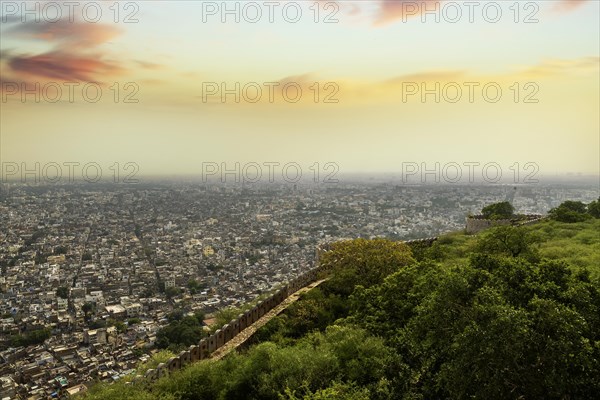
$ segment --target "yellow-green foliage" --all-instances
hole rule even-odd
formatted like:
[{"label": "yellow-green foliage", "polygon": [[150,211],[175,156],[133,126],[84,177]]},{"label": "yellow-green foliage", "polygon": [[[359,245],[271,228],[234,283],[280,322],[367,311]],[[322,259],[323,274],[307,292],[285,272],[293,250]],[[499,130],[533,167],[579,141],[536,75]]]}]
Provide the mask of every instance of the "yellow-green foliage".
[{"label": "yellow-green foliage", "polygon": [[314,393],[310,393],[303,396],[297,396],[295,390],[287,389],[285,395],[282,399],[289,400],[364,400],[369,398],[369,390],[365,388],[361,388],[356,385],[337,382],[334,382],[330,387],[320,390]]},{"label": "yellow-green foliage", "polygon": [[[162,379],[151,385],[116,383],[112,385],[98,385],[85,396],[84,400],[146,400],[197,399],[218,400],[233,399],[276,400],[282,397],[286,388],[293,388],[294,397],[312,399],[327,399],[327,395],[344,394],[343,399],[358,399],[356,393],[367,393],[368,387],[385,388],[385,374],[390,362],[391,352],[381,339],[369,335],[365,330],[346,326],[331,326],[323,333],[311,334],[293,346],[280,346],[274,343],[266,342],[253,347],[243,354],[233,354],[220,361],[206,360],[195,363]],[[335,385],[327,391],[321,391],[335,381],[344,381],[346,385]],[[363,387],[357,388],[347,382],[353,382]]]},{"label": "yellow-green foliage", "polygon": [[[86,394],[77,397],[78,399],[85,400],[156,400],[156,397],[151,394],[150,392],[142,390],[138,387],[124,381],[119,381],[113,384],[106,384],[102,383],[94,385]],[[174,396],[162,397],[163,400],[174,399]]]},{"label": "yellow-green foliage", "polygon": [[538,235],[540,240],[539,249],[541,257],[553,259],[562,259],[575,269],[587,268],[594,277],[600,277],[600,219],[591,219],[586,221],[577,223],[564,223],[556,221],[544,221],[540,223],[531,225],[525,228]]},{"label": "yellow-green foliage", "polygon": [[[133,375],[122,379],[112,384],[100,383],[91,386],[89,392],[79,397],[83,400],[156,400],[157,398],[143,389],[141,385],[132,385]],[[155,369],[159,364],[167,362],[174,354],[167,350],[162,350],[152,355],[148,361],[140,364],[136,371],[136,375],[144,375],[150,369]],[[159,399],[166,400],[175,399],[174,395],[170,394],[166,394]]]},{"label": "yellow-green foliage", "polygon": [[321,264],[332,271],[332,277],[328,283],[329,287],[335,287],[334,292],[341,294],[351,294],[355,285],[370,286],[382,282],[386,276],[408,265],[415,263],[410,247],[404,243],[379,238],[370,240],[364,239],[347,240],[335,243],[331,246],[330,250],[321,257]]},{"label": "yellow-green foliage", "polygon": [[[564,223],[550,220],[546,220],[522,227],[525,231],[530,232],[536,239],[536,243],[532,246],[537,247],[542,258],[561,259],[568,263],[573,269],[587,268],[594,277],[600,277],[600,219],[591,219],[586,221],[577,223]],[[456,265],[463,265],[467,263],[470,255],[475,249],[479,237],[488,231],[483,231],[477,235],[470,235],[460,232],[455,232],[440,236],[428,253],[435,259],[449,266]]]},{"label": "yellow-green foliage", "polygon": [[429,250],[429,255],[433,258],[439,261],[454,265],[465,263],[467,262],[470,254],[475,248],[478,236],[468,235],[463,232],[453,232],[440,236],[438,239]]}]

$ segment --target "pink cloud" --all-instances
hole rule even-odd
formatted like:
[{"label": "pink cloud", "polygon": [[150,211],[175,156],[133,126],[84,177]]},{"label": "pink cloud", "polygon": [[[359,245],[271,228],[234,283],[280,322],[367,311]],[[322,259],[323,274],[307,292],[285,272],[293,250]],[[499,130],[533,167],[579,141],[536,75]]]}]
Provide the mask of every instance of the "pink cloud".
[{"label": "pink cloud", "polygon": [[562,0],[556,5],[556,9],[560,11],[570,12],[580,7],[589,1],[590,0]]},{"label": "pink cloud", "polygon": [[37,54],[26,54],[13,51],[2,56],[2,60],[7,69],[19,79],[30,80],[34,77],[38,79],[53,80],[98,82],[112,75],[123,72],[125,68],[112,61],[106,61],[105,52],[99,47],[123,33],[120,29],[112,25],[77,22],[70,22],[66,19],[55,22],[28,23],[15,26],[7,30],[5,34],[36,41],[40,41],[50,45],[51,49],[45,52]]},{"label": "pink cloud", "polygon": [[420,15],[427,10],[435,10],[445,0],[422,0],[418,1],[412,0],[380,0],[379,13],[375,22],[376,25],[383,25],[396,20],[406,20]]},{"label": "pink cloud", "polygon": [[95,82],[98,75],[106,76],[120,72],[121,68],[118,66],[101,60],[100,56],[88,56],[66,53],[58,51],[53,51],[45,53],[31,56],[15,56],[11,58],[8,64],[12,71],[18,74],[68,81],[80,81]]},{"label": "pink cloud", "polygon": [[48,22],[20,24],[7,31],[7,33],[26,38],[45,41],[54,43],[60,46],[68,46],[72,48],[82,49],[97,46],[103,43],[107,42],[120,34],[121,30],[114,25],[83,23],[85,22],[70,22],[66,19],[55,22]]},{"label": "pink cloud", "polygon": [[[384,25],[399,20],[405,21],[411,18],[417,17],[426,11],[430,12],[441,8],[446,0],[379,0],[379,10],[375,20],[375,25]],[[570,12],[579,8],[591,0],[559,0],[554,9],[560,12]]]}]

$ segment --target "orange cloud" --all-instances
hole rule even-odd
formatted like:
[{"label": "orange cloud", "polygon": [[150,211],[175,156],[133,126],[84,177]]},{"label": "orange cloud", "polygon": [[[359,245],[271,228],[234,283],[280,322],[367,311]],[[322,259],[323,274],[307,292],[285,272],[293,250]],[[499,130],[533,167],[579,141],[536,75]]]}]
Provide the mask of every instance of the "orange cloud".
[{"label": "orange cloud", "polygon": [[37,54],[17,54],[14,50],[0,57],[7,67],[18,79],[27,80],[35,79],[53,80],[98,82],[114,74],[122,73],[125,69],[114,62],[106,61],[106,56],[98,47],[121,34],[121,30],[112,25],[96,24],[75,21],[71,22],[65,19],[54,22],[33,22],[17,25],[6,30],[6,34],[30,40],[41,41],[50,45],[52,50]]},{"label": "orange cloud", "polygon": [[50,79],[55,79],[67,81],[84,81],[91,82],[96,81],[97,75],[109,75],[120,72],[121,68],[113,64],[102,61],[100,57],[86,56],[82,56],[56,51],[53,51],[32,56],[20,56],[12,57],[8,64],[11,69],[18,74],[22,74]]}]

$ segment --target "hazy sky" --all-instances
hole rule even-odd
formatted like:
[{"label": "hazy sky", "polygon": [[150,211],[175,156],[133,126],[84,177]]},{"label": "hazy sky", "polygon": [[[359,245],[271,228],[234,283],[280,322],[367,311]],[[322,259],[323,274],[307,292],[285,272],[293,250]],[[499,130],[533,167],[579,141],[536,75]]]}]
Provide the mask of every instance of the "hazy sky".
[{"label": "hazy sky", "polygon": [[537,163],[541,173],[574,172],[598,175],[600,151],[600,59],[599,2],[595,0],[443,2],[431,1],[301,1],[245,2],[169,1],[73,2],[26,2],[30,13],[23,9],[22,2],[1,1],[0,108],[1,161],[5,162],[96,162],[106,168],[114,163],[137,162],[140,174],[195,174],[203,163],[296,162],[306,168],[316,162],[335,162],[342,172],[397,171],[403,162],[496,162],[506,169],[515,163]]}]

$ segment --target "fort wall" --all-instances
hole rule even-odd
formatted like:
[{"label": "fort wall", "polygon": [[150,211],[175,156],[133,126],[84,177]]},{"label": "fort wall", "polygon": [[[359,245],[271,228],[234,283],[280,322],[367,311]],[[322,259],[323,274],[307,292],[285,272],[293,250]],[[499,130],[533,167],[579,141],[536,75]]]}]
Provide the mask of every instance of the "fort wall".
[{"label": "fort wall", "polygon": [[[188,350],[181,352],[178,356],[170,358],[167,363],[161,363],[154,369],[148,370],[143,377],[137,376],[133,382],[140,382],[151,383],[189,364],[210,358],[211,354],[222,347],[239,334],[246,328],[251,325],[294,293],[317,280],[320,274],[326,270],[325,265],[319,265],[291,280],[269,297],[263,300],[246,312],[239,315],[238,318],[225,325],[208,337],[201,339],[197,345],[190,346]],[[420,243],[430,246],[438,238],[427,238],[404,242],[409,245]],[[320,256],[329,250],[329,245],[319,247],[317,251]]]},{"label": "fort wall", "polygon": [[510,219],[499,219],[497,220],[487,219],[482,215],[470,216],[466,218],[466,234],[476,234],[483,230],[496,226],[502,226],[506,225],[519,226],[535,223],[545,218],[542,215],[532,214],[520,215]]}]

